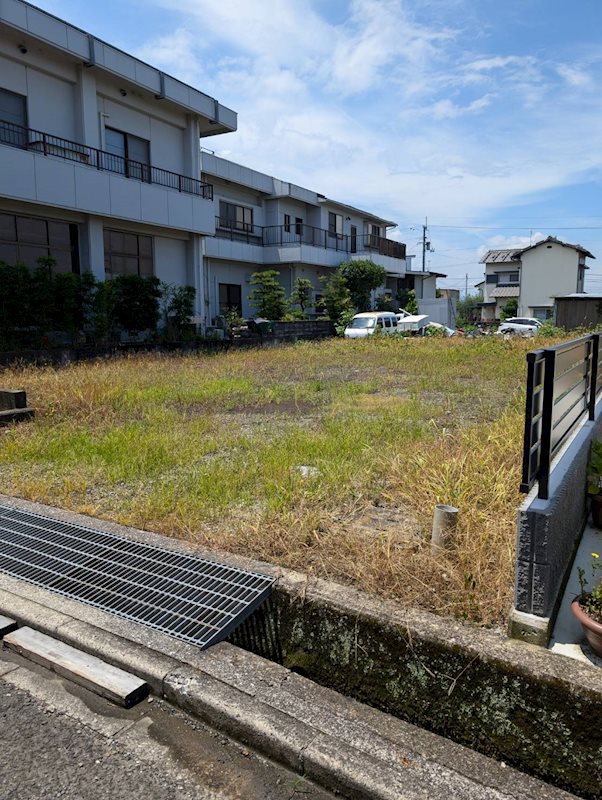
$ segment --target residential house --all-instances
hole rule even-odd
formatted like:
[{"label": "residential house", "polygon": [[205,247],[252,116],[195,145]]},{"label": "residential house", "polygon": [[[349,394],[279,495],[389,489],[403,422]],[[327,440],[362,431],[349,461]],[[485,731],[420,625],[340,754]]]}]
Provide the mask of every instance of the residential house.
[{"label": "residential house", "polygon": [[236,130],[237,115],[214,99],[77,28],[21,0],[2,0],[0,7],[0,260],[34,266],[38,257],[53,255],[59,271],[92,271],[99,279],[124,274],[156,275],[169,283],[194,285],[197,291],[197,309],[201,314],[205,306],[202,281],[203,237],[214,235],[215,217],[212,187],[200,180],[200,138]]},{"label": "residential house", "polygon": [[485,282],[483,288],[483,301],[481,305],[481,319],[485,322],[498,320],[504,307],[509,300],[515,299],[517,304],[516,315],[544,320],[553,316],[554,297],[575,292],[582,293],[587,259],[595,257],[580,245],[570,244],[550,236],[528,247],[490,250],[480,261],[485,264]]},{"label": "residential house", "polygon": [[387,280],[381,291],[394,298],[401,289],[415,289],[419,299],[436,298],[435,273],[412,270],[412,256],[406,253],[406,245],[386,236],[395,223],[368,212],[328,198],[314,191],[232,162],[210,153],[202,152],[202,181],[213,185],[216,216],[214,237],[205,239],[204,275],[207,282],[208,317],[212,319],[233,307],[244,317],[252,316],[254,310],[249,300],[250,280],[254,272],[271,269],[278,270],[283,287],[289,295],[297,278],[308,278],[313,286],[312,312],[319,313],[322,291],[321,278],[330,274],[343,261],[355,258],[368,258],[387,269]]}]

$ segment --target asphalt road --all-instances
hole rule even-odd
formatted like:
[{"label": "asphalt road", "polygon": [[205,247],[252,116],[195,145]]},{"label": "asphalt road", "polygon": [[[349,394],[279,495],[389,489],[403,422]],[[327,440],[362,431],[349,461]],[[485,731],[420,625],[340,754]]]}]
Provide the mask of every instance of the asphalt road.
[{"label": "asphalt road", "polygon": [[133,709],[124,710],[71,683],[4,650],[0,650],[0,800],[215,800],[330,800],[332,796],[278,765],[272,763],[158,700],[145,701]]}]

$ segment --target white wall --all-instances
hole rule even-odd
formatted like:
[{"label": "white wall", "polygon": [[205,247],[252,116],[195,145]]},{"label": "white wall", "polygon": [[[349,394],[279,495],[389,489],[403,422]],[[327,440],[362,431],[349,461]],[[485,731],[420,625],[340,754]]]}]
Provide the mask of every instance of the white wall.
[{"label": "white wall", "polygon": [[554,306],[554,296],[572,293],[577,291],[579,256],[578,251],[552,242],[544,242],[539,246],[522,254],[522,263],[520,293],[518,315],[531,315],[534,307]]},{"label": "white wall", "polygon": [[156,277],[168,284],[183,285],[188,285],[189,279],[187,265],[187,241],[159,236],[154,236],[154,265]]}]

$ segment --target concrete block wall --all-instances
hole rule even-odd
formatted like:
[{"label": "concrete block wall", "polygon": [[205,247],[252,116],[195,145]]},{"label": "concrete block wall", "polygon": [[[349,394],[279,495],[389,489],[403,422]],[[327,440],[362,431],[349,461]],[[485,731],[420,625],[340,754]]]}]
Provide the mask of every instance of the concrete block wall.
[{"label": "concrete block wall", "polygon": [[602,437],[602,400],[596,406],[596,420],[584,424],[564,448],[550,475],[549,498],[544,500],[538,498],[536,485],[519,510],[517,525],[517,558],[514,607],[511,612],[509,630],[511,636],[545,646],[548,642],[564,587],[588,514],[586,490],[587,469],[592,441]]}]

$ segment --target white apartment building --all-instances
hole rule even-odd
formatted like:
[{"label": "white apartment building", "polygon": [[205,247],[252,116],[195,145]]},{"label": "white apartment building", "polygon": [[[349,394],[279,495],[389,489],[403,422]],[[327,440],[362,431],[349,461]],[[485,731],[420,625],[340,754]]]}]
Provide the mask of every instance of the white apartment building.
[{"label": "white apartment building", "polygon": [[418,298],[435,299],[435,273],[411,270],[413,256],[407,255],[405,244],[387,237],[387,233],[396,224],[370,213],[325,197],[318,193],[213,155],[202,152],[202,180],[213,185],[216,216],[214,237],[205,239],[205,273],[210,317],[214,318],[229,308],[237,308],[245,318],[254,314],[248,299],[252,272],[274,269],[279,271],[282,285],[290,294],[298,277],[310,279],[314,288],[314,311],[319,308],[322,286],[320,278],[328,275],[343,261],[355,258],[368,258],[387,269],[387,282],[380,292],[390,294],[394,299],[399,289],[415,289]]},{"label": "white apartment building", "polygon": [[529,247],[518,249],[501,249],[488,251],[479,263],[485,263],[485,282],[481,284],[483,291],[483,300],[481,304],[481,319],[486,322],[500,319],[501,311],[508,300],[515,298],[518,306],[516,315],[544,320],[553,317],[554,297],[574,293],[583,293],[586,258],[595,258],[591,253],[580,245],[569,244],[549,235],[547,238]]},{"label": "white apartment building", "polygon": [[200,182],[200,138],[236,130],[236,114],[205,94],[21,0],[2,0],[0,7],[0,259],[10,264],[19,261],[34,267],[38,257],[53,255],[59,270],[80,272],[89,269],[100,279],[122,274],[156,275],[165,282],[192,285],[197,289],[197,311],[204,313],[203,237],[214,235],[215,215],[211,186]]},{"label": "white apartment building", "polygon": [[255,313],[248,300],[251,273],[264,269],[278,269],[286,292],[291,292],[296,277],[309,277],[314,287],[314,302],[319,309],[321,278],[348,258],[370,258],[387,269],[386,291],[394,298],[399,289],[415,289],[419,300],[435,300],[436,273],[414,271],[405,244],[386,237],[395,223],[200,150],[204,138],[236,130],[237,114],[209,96],[81,30],[21,0],[0,0],[0,260],[10,264],[21,262],[34,268],[39,257],[52,255],[59,271],[92,272],[99,280],[125,274],[154,275],[167,283],[195,287],[197,320],[205,327],[227,308],[237,307],[245,318]]}]

